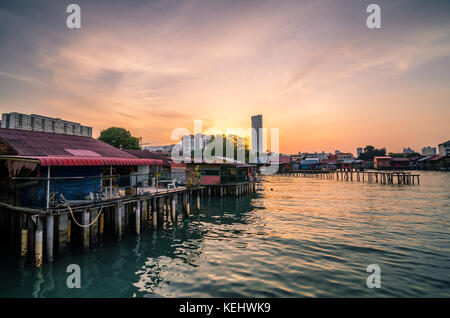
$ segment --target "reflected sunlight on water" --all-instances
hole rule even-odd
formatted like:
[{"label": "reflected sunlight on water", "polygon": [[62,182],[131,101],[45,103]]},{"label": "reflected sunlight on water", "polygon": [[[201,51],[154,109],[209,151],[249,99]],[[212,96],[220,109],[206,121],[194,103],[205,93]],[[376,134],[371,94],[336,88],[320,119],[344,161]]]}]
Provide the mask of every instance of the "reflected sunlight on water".
[{"label": "reflected sunlight on water", "polygon": [[[76,254],[60,257],[52,264],[44,264],[43,269],[27,268],[12,261],[0,265],[1,297],[223,297],[341,297],[390,296],[403,297],[450,296],[450,240],[448,234],[450,219],[450,173],[421,172],[421,186],[397,186],[282,176],[266,177],[255,197],[229,198],[204,198],[201,214],[196,214],[188,221],[179,221],[178,225],[153,232],[149,230],[139,237],[129,234],[119,243],[106,243],[87,254]],[[82,288],[77,291],[65,287],[66,277],[65,266],[71,263],[81,264],[82,272]],[[382,289],[367,289],[366,284],[368,264],[378,264],[381,268]]]}]

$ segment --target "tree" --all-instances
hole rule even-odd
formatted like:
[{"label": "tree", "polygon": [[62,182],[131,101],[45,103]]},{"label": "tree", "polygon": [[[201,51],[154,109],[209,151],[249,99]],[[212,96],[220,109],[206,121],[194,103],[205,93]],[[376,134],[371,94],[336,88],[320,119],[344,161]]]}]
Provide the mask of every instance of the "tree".
[{"label": "tree", "polygon": [[140,143],[140,139],[136,137],[132,136],[130,132],[123,128],[115,127],[111,127],[103,131],[102,130],[98,139],[115,147],[121,149],[128,149],[141,150]]},{"label": "tree", "polygon": [[374,157],[379,156],[385,156],[386,154],[386,149],[384,148],[380,149],[376,149],[372,146],[369,145],[364,148],[364,152],[359,155],[358,159],[365,160],[373,160]]}]

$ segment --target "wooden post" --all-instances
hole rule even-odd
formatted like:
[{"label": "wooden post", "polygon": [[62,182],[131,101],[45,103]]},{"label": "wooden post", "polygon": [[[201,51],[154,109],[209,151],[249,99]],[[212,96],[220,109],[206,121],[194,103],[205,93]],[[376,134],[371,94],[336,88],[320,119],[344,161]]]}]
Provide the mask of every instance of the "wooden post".
[{"label": "wooden post", "polygon": [[[90,232],[90,227],[83,227],[82,230],[83,249],[84,251],[88,251],[90,242],[89,240]],[[88,225],[90,222],[90,211],[87,207],[82,213],[82,220],[81,224],[86,225]]]},{"label": "wooden post", "polygon": [[121,202],[119,202],[117,206],[115,208],[115,229],[117,240],[120,241],[122,237],[122,219],[123,207],[123,203]]},{"label": "wooden post", "polygon": [[197,210],[200,211],[200,193],[201,192],[197,191],[197,199],[196,197],[197,201],[196,204],[197,206]]},{"label": "wooden post", "polygon": [[99,229],[98,227],[99,233],[99,239],[102,240],[103,240],[104,234],[104,230],[105,214],[103,209],[99,218]]},{"label": "wooden post", "polygon": [[189,203],[190,196],[188,195],[186,195],[185,210],[185,216],[186,218],[190,216],[190,201]]},{"label": "wooden post", "polygon": [[100,209],[98,208],[93,208],[90,214],[90,218],[89,223],[91,223],[97,218],[96,222],[89,228],[90,234],[90,244],[97,244],[98,242],[98,238],[99,220],[98,213],[100,213]]},{"label": "wooden post", "polygon": [[26,256],[27,254],[28,235],[27,224],[28,219],[26,214],[23,214],[23,221],[21,225],[21,256]]},{"label": "wooden post", "polygon": [[156,198],[153,198],[152,201],[152,224],[154,229],[158,228],[157,227],[157,220],[158,216],[157,215],[157,211]]},{"label": "wooden post", "polygon": [[58,253],[63,253],[67,252],[68,248],[68,228],[69,224],[68,223],[69,221],[68,214],[60,214],[57,218],[58,239],[58,245],[57,247]]},{"label": "wooden post", "polygon": [[144,227],[146,223],[147,225],[148,215],[148,200],[143,200],[141,205],[142,213],[141,211],[142,218],[142,222],[144,225]]},{"label": "wooden post", "polygon": [[170,199],[167,195],[165,198],[166,210],[166,218],[168,221],[171,217],[171,204]]},{"label": "wooden post", "polygon": [[171,218],[173,223],[177,222],[176,221],[176,199],[175,194],[173,197],[172,195],[172,200],[171,205],[172,203],[171,212]]},{"label": "wooden post", "polygon": [[54,231],[54,216],[49,214],[46,218],[46,253],[48,263],[53,261]]}]

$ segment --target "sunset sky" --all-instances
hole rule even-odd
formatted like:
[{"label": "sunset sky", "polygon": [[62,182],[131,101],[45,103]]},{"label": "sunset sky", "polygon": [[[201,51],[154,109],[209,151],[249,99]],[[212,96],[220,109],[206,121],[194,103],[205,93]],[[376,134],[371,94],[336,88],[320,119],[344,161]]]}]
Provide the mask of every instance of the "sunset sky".
[{"label": "sunset sky", "polygon": [[[193,130],[193,119],[204,120],[204,128],[251,127],[250,115],[262,114],[265,128],[280,128],[280,150],[285,153],[340,150],[356,153],[356,147],[370,144],[396,153],[409,146],[419,152],[423,146],[433,146],[450,139],[450,1],[310,0],[238,0],[80,1],[33,1],[1,0],[0,5],[0,112],[33,113],[75,121],[93,127],[96,138],[103,129],[113,126],[124,127],[150,145],[175,143],[170,138],[173,128],[184,127]],[[81,6],[81,29],[67,29],[66,24],[66,6],[75,2]],[[366,8],[371,2],[381,5],[382,29],[368,29]]]}]

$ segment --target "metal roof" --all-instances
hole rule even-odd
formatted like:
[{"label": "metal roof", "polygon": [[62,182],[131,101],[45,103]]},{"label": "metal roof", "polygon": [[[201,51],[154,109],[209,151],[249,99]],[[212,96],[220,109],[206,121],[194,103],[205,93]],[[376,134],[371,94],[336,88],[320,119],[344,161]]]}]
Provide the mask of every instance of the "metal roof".
[{"label": "metal roof", "polygon": [[104,157],[82,157],[72,156],[68,157],[60,156],[1,156],[0,159],[36,161],[42,166],[129,166],[134,165],[138,166],[147,165],[162,165],[162,161],[155,159],[126,158]]}]

